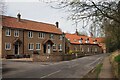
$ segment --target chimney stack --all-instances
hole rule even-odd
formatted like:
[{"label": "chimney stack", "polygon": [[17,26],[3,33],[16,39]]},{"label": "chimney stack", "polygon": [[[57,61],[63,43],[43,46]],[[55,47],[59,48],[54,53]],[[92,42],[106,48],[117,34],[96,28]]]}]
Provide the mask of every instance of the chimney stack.
[{"label": "chimney stack", "polygon": [[56,27],[59,28],[59,22],[56,22]]},{"label": "chimney stack", "polygon": [[79,32],[77,30],[77,28],[75,34],[79,35]]},{"label": "chimney stack", "polygon": [[21,19],[21,14],[19,12],[17,15],[17,21],[19,22]]}]

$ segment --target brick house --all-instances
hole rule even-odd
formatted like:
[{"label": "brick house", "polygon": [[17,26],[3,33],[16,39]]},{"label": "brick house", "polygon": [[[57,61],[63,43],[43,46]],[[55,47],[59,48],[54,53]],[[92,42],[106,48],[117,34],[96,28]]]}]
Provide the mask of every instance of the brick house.
[{"label": "brick house", "polygon": [[106,46],[104,40],[105,42],[105,38],[101,37],[97,37],[99,38],[95,38],[97,42],[99,45],[99,47],[100,45],[103,50],[103,53],[106,53]]},{"label": "brick house", "polygon": [[0,47],[0,52],[2,55],[2,57],[5,57],[7,55],[11,56],[18,55],[32,55],[33,51],[37,51],[40,54],[59,54],[63,53],[62,44],[63,46],[63,40],[62,42],[63,37],[62,36],[63,34],[60,28],[59,29],[59,24],[60,23],[56,22],[56,25],[45,23],[39,22],[23,19],[21,19],[21,15],[19,14],[18,13],[17,18],[8,16],[1,16],[2,18],[2,22],[0,28],[0,33],[3,35],[0,35],[1,39],[2,39],[0,43],[3,44]]},{"label": "brick house", "polygon": [[71,53],[69,52],[77,53],[75,52],[83,53],[85,55],[90,55],[94,54],[103,53],[103,51],[102,47],[98,44],[97,40],[91,37],[85,36],[86,35],[80,36],[75,33],[76,34],[72,34],[66,33],[65,38],[66,36],[66,45],[65,50],[66,48],[66,53]]}]

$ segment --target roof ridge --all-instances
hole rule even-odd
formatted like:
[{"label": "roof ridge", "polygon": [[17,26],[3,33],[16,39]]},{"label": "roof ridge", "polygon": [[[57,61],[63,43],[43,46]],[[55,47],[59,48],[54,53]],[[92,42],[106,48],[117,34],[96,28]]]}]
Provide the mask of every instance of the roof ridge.
[{"label": "roof ridge", "polygon": [[[23,20],[28,21],[38,23],[46,24],[49,25],[56,26],[53,24],[43,22],[35,21],[36,20],[24,19],[25,18],[21,19],[21,20],[25,21]],[[10,16],[2,15],[3,16],[13,18],[17,19],[17,17]]]},{"label": "roof ridge", "polygon": [[56,27],[56,26],[52,24],[46,23],[35,21],[30,20],[26,19],[21,19],[19,22],[16,17],[9,16],[3,15],[2,20],[3,18],[3,23],[2,21],[4,27],[5,26],[15,28],[20,28],[32,30],[37,31],[42,31],[52,33],[58,34],[62,34],[62,30],[61,29]]}]

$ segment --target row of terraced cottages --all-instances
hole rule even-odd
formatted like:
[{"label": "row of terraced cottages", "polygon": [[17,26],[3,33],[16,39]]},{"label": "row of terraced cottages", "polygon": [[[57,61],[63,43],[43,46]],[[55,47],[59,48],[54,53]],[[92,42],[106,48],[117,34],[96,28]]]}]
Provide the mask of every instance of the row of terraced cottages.
[{"label": "row of terraced cottages", "polygon": [[[2,21],[0,24],[1,24],[0,29],[0,52],[2,56],[3,57],[10,56],[8,57],[13,57],[17,55],[26,56],[28,55],[31,56],[35,50],[36,52],[37,50],[38,54],[63,54],[67,53],[71,51],[80,51],[86,54],[89,53],[102,53],[103,50],[102,49],[99,45],[95,43],[95,44],[88,41],[88,43],[83,42],[82,44],[81,41],[79,39],[87,39],[87,36],[79,36],[75,34],[65,34],[65,36],[59,27],[59,23],[57,21],[55,25],[46,23],[39,22],[23,19],[21,19],[21,14],[19,14],[18,13],[17,18],[8,16],[1,16]],[[91,40],[91,38],[88,39]],[[81,38],[84,37],[86,38]],[[65,38],[66,36],[66,40]],[[80,41],[77,41],[78,40]]]},{"label": "row of terraced cottages", "polygon": [[71,53],[69,54],[74,53],[80,53],[84,55],[91,55],[96,54],[105,53],[106,49],[105,50],[104,39],[102,38],[96,38],[90,37],[83,35],[79,35],[78,33],[72,34],[66,33],[65,37],[66,35],[66,41],[65,45],[66,43],[65,49],[66,47],[66,53]]},{"label": "row of terraced cottages", "polygon": [[51,24],[50,24],[39,22],[23,19],[21,19],[21,15],[19,14],[18,13],[17,18],[8,16],[2,16],[2,26],[0,26],[1,28],[1,40],[2,38],[0,53],[2,53],[2,57],[10,56],[13,57],[19,55],[24,56],[28,55],[30,56],[32,55],[34,51],[36,51],[40,54],[62,54],[63,52],[63,40],[62,42],[63,37],[62,36],[63,34],[61,30],[58,26],[58,22],[57,21],[55,25]]}]

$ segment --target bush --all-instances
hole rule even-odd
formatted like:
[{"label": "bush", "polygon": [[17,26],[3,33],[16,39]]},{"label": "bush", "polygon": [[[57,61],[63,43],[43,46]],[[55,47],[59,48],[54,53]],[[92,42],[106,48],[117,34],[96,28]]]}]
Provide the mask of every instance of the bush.
[{"label": "bush", "polygon": [[69,50],[69,54],[72,54],[74,52],[71,50]]},{"label": "bush", "polygon": [[33,54],[38,54],[39,55],[38,51],[33,51]]},{"label": "bush", "polygon": [[69,53],[70,54],[74,54],[72,53],[76,54],[77,52],[77,54],[81,52],[79,51],[74,51],[70,50]]},{"label": "bush", "polygon": [[115,61],[120,63],[120,55],[119,55],[114,58]]}]

